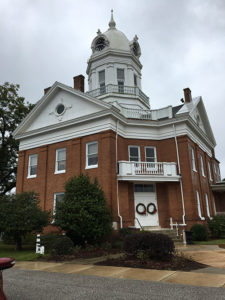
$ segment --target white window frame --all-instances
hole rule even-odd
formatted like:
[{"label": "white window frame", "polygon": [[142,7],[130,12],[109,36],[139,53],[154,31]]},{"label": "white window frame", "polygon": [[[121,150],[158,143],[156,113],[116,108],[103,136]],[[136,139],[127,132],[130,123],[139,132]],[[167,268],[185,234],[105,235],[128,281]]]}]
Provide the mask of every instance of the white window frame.
[{"label": "white window frame", "polygon": [[138,85],[137,75],[134,73],[134,87],[137,87]]},{"label": "white window frame", "polygon": [[196,165],[195,157],[194,148],[191,147],[191,151],[192,165],[192,169],[193,171],[197,172]]},{"label": "white window frame", "polygon": [[204,164],[202,155],[200,155],[200,159],[201,169],[202,176],[205,177]]},{"label": "white window frame", "polygon": [[212,175],[210,163],[208,160],[208,166],[209,178],[211,182],[212,180]]},{"label": "white window frame", "polygon": [[218,180],[221,181],[221,177],[220,168],[218,164],[217,167],[217,172]]},{"label": "white window frame", "polygon": [[210,211],[209,204],[208,195],[209,194],[205,193],[205,197],[206,205],[207,214],[208,218],[210,218],[211,220]]},{"label": "white window frame", "polygon": [[[105,69],[102,69],[104,70],[100,70],[98,73],[98,77],[99,83],[100,94],[105,94],[106,90],[105,80],[106,74]],[[100,73],[103,73],[104,71],[104,80],[100,80]]]},{"label": "white window frame", "polygon": [[197,204],[198,214],[201,220],[206,220],[204,219],[206,218],[202,217],[201,208],[200,199],[198,190],[196,190],[196,194]]},{"label": "white window frame", "polygon": [[214,166],[214,174],[215,180],[217,183],[218,179],[217,172],[217,167],[215,163],[213,164]]},{"label": "white window frame", "polygon": [[[28,174],[27,178],[33,178],[37,177],[37,173],[38,159],[38,154],[31,154],[33,155],[29,155],[28,168]],[[37,159],[37,161],[36,165],[31,166],[31,159],[33,158],[36,157]],[[31,175],[30,172],[31,174],[31,167],[34,167],[32,166],[36,166],[36,174]]]},{"label": "white window frame", "polygon": [[[129,145],[128,148],[128,153],[129,161],[134,162],[140,162],[141,161],[140,152],[140,146],[134,145]],[[130,149],[133,148],[137,148],[138,150],[138,161],[131,161],[130,158]]]},{"label": "white window frame", "polygon": [[[156,147],[152,146],[145,146],[145,160],[147,163],[147,157],[146,150],[149,149],[149,148],[154,149],[154,162],[157,162]],[[151,158],[153,158],[152,156]],[[151,163],[150,161],[149,163]]]},{"label": "white window frame", "polygon": [[[125,75],[125,69],[123,68],[117,68],[117,76],[118,92],[120,93],[124,93],[124,89]],[[123,71],[123,78],[118,78],[118,71],[121,70]]]},{"label": "white window frame", "polygon": [[64,195],[64,192],[59,192],[61,193],[54,193],[54,197],[53,208],[53,218],[52,223],[54,223],[55,219],[54,221],[54,217],[56,213],[56,199],[58,195]]},{"label": "white window frame", "polygon": [[98,166],[98,161],[97,164],[93,165],[89,165],[88,162],[88,149],[90,145],[97,144],[97,152],[92,154],[92,155],[95,154],[97,155],[97,159],[98,157],[98,141],[94,141],[92,142],[86,143],[86,169],[88,169],[97,168]]},{"label": "white window frame", "polygon": [[[55,174],[59,174],[67,172],[66,171],[66,148],[59,148],[61,149],[56,149],[56,153],[55,168]],[[61,170],[58,170],[58,160],[59,162],[58,157],[58,153],[63,150],[64,150],[65,152],[65,169]]]}]

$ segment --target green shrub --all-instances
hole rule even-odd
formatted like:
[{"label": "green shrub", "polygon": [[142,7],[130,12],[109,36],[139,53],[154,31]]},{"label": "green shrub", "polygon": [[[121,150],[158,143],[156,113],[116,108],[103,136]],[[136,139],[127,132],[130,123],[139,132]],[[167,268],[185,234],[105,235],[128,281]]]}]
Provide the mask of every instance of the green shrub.
[{"label": "green shrub", "polygon": [[166,259],[174,253],[175,249],[174,243],[172,239],[168,236],[163,234],[157,233],[147,232],[144,232],[140,233],[134,233],[130,235],[126,236],[123,247],[124,251],[129,255],[135,256],[136,258],[140,258],[140,256],[145,258],[158,259]]},{"label": "green shrub", "polygon": [[74,248],[73,250],[74,245],[72,241],[69,237],[61,235],[62,236],[58,236],[54,239],[50,253],[52,254],[50,255],[68,255],[73,254],[74,250]]},{"label": "green shrub", "polygon": [[195,241],[204,241],[208,240],[208,235],[207,228],[203,225],[199,224],[195,224],[191,227],[190,231],[192,232],[192,239]]},{"label": "green shrub", "polygon": [[211,220],[208,220],[208,226],[213,238],[219,238],[225,235],[225,216],[221,215],[216,215],[218,216],[214,216]]},{"label": "green shrub", "polygon": [[54,234],[45,234],[40,237],[41,243],[41,245],[45,247],[45,253],[50,253],[53,247],[54,242],[58,237],[58,235]]},{"label": "green shrub", "polygon": [[36,245],[36,241],[37,235],[36,233],[28,233],[22,240],[22,244],[27,245],[34,245],[34,246]]},{"label": "green shrub", "polygon": [[126,237],[126,236],[131,234],[132,232],[130,228],[121,228],[119,231],[119,236],[122,238]]},{"label": "green shrub", "polygon": [[56,204],[55,225],[60,227],[73,241],[77,245],[83,245],[87,244],[92,245],[100,244],[104,239],[107,236],[112,233],[112,217],[106,203],[106,199],[103,191],[96,180],[92,183],[89,176],[81,174],[77,177],[73,177],[68,180],[65,185],[65,191],[64,200]]}]

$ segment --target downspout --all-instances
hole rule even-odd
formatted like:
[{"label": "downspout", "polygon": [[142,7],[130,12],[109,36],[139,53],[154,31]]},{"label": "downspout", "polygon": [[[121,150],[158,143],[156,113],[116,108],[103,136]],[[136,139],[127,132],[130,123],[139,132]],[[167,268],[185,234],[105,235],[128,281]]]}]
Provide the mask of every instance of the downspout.
[{"label": "downspout", "polygon": [[[180,177],[180,187],[182,203],[183,214],[182,216],[183,224],[178,224],[181,226],[186,226],[185,217],[186,214],[185,213],[184,196],[183,193],[183,186],[181,174],[180,162],[179,155],[179,150],[177,140],[176,129],[174,124],[173,123],[174,135],[176,148],[177,158],[178,166],[178,170]],[[183,242],[186,246],[186,237],[184,227],[183,230]]]},{"label": "downspout", "polygon": [[[119,196],[118,180],[118,178],[116,178],[117,184],[117,206],[118,216],[120,219],[120,228],[123,228],[123,223],[122,216],[120,214]],[[118,126],[119,122],[117,119],[116,128],[116,171],[118,167],[117,163],[118,165]]]}]

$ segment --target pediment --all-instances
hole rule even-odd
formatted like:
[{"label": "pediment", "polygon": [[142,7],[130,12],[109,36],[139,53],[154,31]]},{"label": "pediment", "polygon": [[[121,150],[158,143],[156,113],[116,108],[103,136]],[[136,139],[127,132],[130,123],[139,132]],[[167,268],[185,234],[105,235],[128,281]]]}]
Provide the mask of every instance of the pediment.
[{"label": "pediment", "polygon": [[203,131],[212,142],[215,146],[216,144],[216,143],[214,135],[209,121],[205,107],[203,101],[201,97],[197,97],[199,98],[193,99],[193,106],[190,112],[190,115],[191,117],[199,128]]},{"label": "pediment", "polygon": [[27,117],[22,122],[14,133],[15,136],[34,131],[60,124],[66,123],[68,121],[86,116],[95,114],[104,110],[110,108],[110,105],[72,88],[56,82],[48,92],[36,105]]}]

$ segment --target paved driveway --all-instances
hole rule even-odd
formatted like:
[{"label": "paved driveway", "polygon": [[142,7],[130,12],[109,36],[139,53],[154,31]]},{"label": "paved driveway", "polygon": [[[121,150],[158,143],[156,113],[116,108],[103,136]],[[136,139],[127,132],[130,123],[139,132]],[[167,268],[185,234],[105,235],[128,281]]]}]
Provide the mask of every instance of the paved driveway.
[{"label": "paved driveway", "polygon": [[200,287],[148,281],[112,278],[100,277],[76,274],[67,274],[15,269],[11,269],[4,271],[4,286],[7,297],[8,300],[56,300],[83,299],[87,300],[96,299],[100,300],[115,299],[127,299],[131,300],[136,299],[140,300],[144,299],[159,300],[163,299],[174,300],[179,299],[186,300],[205,299],[203,300],[214,299],[225,299],[225,289],[223,288]]}]

